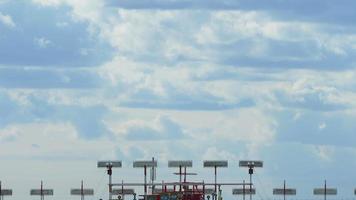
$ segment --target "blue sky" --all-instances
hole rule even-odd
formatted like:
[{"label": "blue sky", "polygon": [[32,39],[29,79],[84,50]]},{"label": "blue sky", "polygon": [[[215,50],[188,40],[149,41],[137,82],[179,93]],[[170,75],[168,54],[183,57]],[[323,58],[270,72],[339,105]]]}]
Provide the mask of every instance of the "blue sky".
[{"label": "blue sky", "polygon": [[[247,170],[238,169],[238,159],[262,159],[266,165],[256,173],[257,199],[272,199],[272,188],[277,187],[286,179],[288,184],[298,189],[298,198],[312,199],[312,188],[321,186],[326,178],[332,187],[339,187],[338,198],[351,199],[356,182],[353,170],[356,166],[356,124],[356,74],[355,61],[356,51],[355,2],[351,0],[302,0],[298,1],[262,0],[26,0],[0,0],[0,159],[1,163],[0,178],[5,186],[14,188],[14,199],[28,198],[30,188],[37,187],[42,178],[49,187],[56,188],[54,199],[77,199],[68,195],[69,188],[78,186],[83,178],[88,186],[96,189],[96,199],[106,196],[104,171],[96,169],[96,160],[117,159],[124,161],[124,167],[113,179],[132,181],[141,180],[141,172],[131,168],[131,161],[139,159],[149,159],[153,156],[159,160],[158,180],[174,178],[165,163],[171,159],[188,159],[194,161],[194,171],[201,173],[197,180],[212,181],[211,170],[201,168],[203,159],[228,159],[230,168],[221,170],[220,179],[224,181],[240,181],[247,178]],[[225,199],[232,199],[230,188],[226,188]]]}]

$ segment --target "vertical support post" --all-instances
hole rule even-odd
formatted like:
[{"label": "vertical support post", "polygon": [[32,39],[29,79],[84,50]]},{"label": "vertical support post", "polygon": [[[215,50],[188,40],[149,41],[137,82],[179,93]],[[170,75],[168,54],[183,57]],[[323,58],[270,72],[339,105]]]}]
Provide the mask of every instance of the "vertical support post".
[{"label": "vertical support post", "polygon": [[251,165],[249,169],[250,181],[250,200],[252,200],[252,180],[253,168]]},{"label": "vertical support post", "polygon": [[84,196],[83,183],[83,179],[82,182],[80,186],[80,199],[83,200],[84,200]]},{"label": "vertical support post", "polygon": [[214,166],[215,179],[214,180],[214,186],[215,194],[217,194],[217,184],[216,186],[217,182],[217,166]]},{"label": "vertical support post", "polygon": [[283,192],[283,196],[284,198],[282,199],[286,200],[286,181],[284,180]]},{"label": "vertical support post", "polygon": [[186,183],[187,169],[188,168],[184,167],[184,183]]},{"label": "vertical support post", "polygon": [[44,200],[43,189],[43,181],[41,180],[40,194],[41,198],[40,196],[41,200]]},{"label": "vertical support post", "polygon": [[179,174],[180,178],[179,182],[180,184],[180,189],[179,190],[181,193],[182,189],[182,167],[180,164],[179,169]]},{"label": "vertical support post", "polygon": [[144,169],[144,196],[145,194],[144,199],[147,200],[147,167],[145,164]]},{"label": "vertical support post", "polygon": [[153,156],[152,159],[152,166],[151,171],[152,169],[151,178],[151,185],[152,183],[151,188],[151,194],[153,194],[155,186],[154,185],[155,173],[154,158]]},{"label": "vertical support post", "polygon": [[[206,197],[205,196],[205,186],[204,181],[202,181],[203,183],[203,197]],[[204,199],[205,199],[206,198],[204,198]]]},{"label": "vertical support post", "polygon": [[124,200],[125,196],[124,191],[124,182],[122,179],[121,191],[122,189],[122,200]]},{"label": "vertical support post", "polygon": [[326,183],[326,179],[324,182],[324,200],[326,200],[326,190],[327,188]]},{"label": "vertical support post", "polygon": [[245,180],[243,180],[243,200],[245,200]]},{"label": "vertical support post", "polygon": [[108,169],[109,181],[109,200],[112,200],[112,165],[110,165],[112,164],[108,165]]}]

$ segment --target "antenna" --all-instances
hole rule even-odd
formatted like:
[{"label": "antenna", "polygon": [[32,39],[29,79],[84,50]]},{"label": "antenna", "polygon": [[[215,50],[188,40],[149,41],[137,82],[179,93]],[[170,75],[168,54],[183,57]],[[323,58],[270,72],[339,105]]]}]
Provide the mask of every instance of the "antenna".
[{"label": "antenna", "polygon": [[170,160],[172,161],[168,161],[168,167],[173,168],[179,167],[179,179],[180,187],[179,185],[180,193],[182,190],[182,168],[184,168],[184,184],[186,181],[186,174],[187,176],[186,168],[188,167],[192,167],[193,164],[191,160]]},{"label": "antenna", "polygon": [[283,199],[286,200],[286,195],[296,195],[296,189],[292,188],[286,188],[286,181],[284,180],[283,188],[274,188],[273,191],[273,195],[283,195]]},{"label": "antenna", "polygon": [[324,200],[326,200],[327,195],[337,195],[337,189],[335,188],[327,188],[326,179],[324,182],[324,188],[314,188],[313,193],[315,195],[324,195]]},{"label": "antenna", "polygon": [[120,161],[98,161],[97,166],[99,168],[107,168],[107,173],[109,176],[109,200],[112,200],[112,172],[112,168],[121,168],[122,166],[122,162]]},{"label": "antenna", "polygon": [[217,193],[217,168],[220,167],[228,167],[228,161],[224,160],[207,160],[203,162],[203,166],[206,167],[213,167],[214,169],[214,186],[215,196]]},{"label": "antenna", "polygon": [[[153,170],[156,166],[157,168],[157,161],[153,158],[152,160],[134,161],[133,163],[133,167],[136,168],[144,168],[144,199],[146,200],[147,198],[147,167],[151,167]],[[152,187],[152,191],[153,193],[154,188],[155,187]],[[152,182],[152,186],[153,186],[153,184]]]},{"label": "antenna", "polygon": [[262,168],[263,166],[263,161],[259,161],[245,160],[241,160],[243,161],[239,161],[239,167],[245,167],[249,168],[249,172],[248,170],[250,177],[250,200],[252,200],[252,174],[254,173],[254,169],[255,167],[259,167]]},{"label": "antenna", "polygon": [[71,195],[79,195],[81,196],[81,200],[84,200],[84,197],[88,195],[92,195],[90,196],[94,195],[94,190],[92,189],[85,189],[83,185],[83,181],[81,181],[81,188],[79,189],[71,189],[70,192]]},{"label": "antenna", "polygon": [[40,189],[31,189],[30,191],[30,195],[35,195],[40,196],[40,199],[43,200],[44,200],[44,196],[53,196],[54,194],[54,190],[52,189],[43,189],[43,181],[41,181],[41,184]]},{"label": "antenna", "polygon": [[3,189],[2,187],[2,183],[0,180],[0,199],[3,200],[4,200],[4,196],[12,196],[12,189]]}]

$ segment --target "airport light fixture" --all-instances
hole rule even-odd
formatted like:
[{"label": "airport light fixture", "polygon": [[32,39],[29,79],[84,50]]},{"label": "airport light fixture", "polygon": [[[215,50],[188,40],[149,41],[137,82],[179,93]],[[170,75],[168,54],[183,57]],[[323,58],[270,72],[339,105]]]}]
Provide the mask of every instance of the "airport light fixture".
[{"label": "airport light fixture", "polygon": [[151,175],[152,189],[152,193],[154,190],[153,183],[156,175],[155,174],[155,169],[157,166],[157,161],[152,158],[152,160],[146,160],[134,161],[133,163],[133,167],[136,168],[144,168],[144,196],[146,200],[147,192],[147,168],[150,167],[151,169]]},{"label": "airport light fixture", "polygon": [[296,195],[296,189],[294,188],[286,188],[286,181],[284,180],[283,188],[274,188],[273,191],[273,195],[283,195],[283,199],[286,200],[286,196],[289,195]]},{"label": "airport light fixture", "polygon": [[244,195],[242,196],[249,195],[255,195],[256,193],[256,189],[254,188],[250,190],[248,188],[247,190],[244,188],[235,188],[237,189],[233,189],[232,192],[233,195]]},{"label": "airport light fixture", "polygon": [[243,161],[239,161],[239,167],[242,167],[249,168],[249,169],[248,173],[249,171],[250,181],[250,200],[252,200],[252,176],[254,172],[254,168],[262,168],[263,166],[263,161],[249,160],[241,160]]},{"label": "airport light fixture", "polygon": [[[186,169],[187,167],[191,167],[193,166],[193,162],[190,160],[170,160],[172,161],[168,161],[168,167],[173,168],[179,168],[179,180],[180,185],[179,187],[181,192],[182,190],[182,174],[184,174],[184,182],[186,182],[186,177],[187,173]],[[182,172],[182,168],[184,168],[184,173]]]},{"label": "airport light fixture", "polygon": [[81,196],[81,200],[84,200],[85,196],[93,196],[94,194],[94,189],[88,189],[84,188],[84,185],[82,180],[81,182],[81,188],[77,189],[71,189],[70,192],[71,195],[79,195]]},{"label": "airport light fixture", "polygon": [[322,188],[314,188],[313,193],[315,195],[322,195],[324,196],[324,200],[326,200],[327,196],[330,195],[337,195],[337,188],[327,188],[326,179],[324,182],[324,187]]},{"label": "airport light fixture", "polygon": [[41,181],[41,184],[40,189],[31,189],[30,191],[30,195],[40,196],[40,199],[43,200],[44,200],[44,197],[47,196],[53,196],[54,194],[54,190],[52,189],[44,189],[43,186],[43,181]]},{"label": "airport light fixture", "polygon": [[4,198],[4,196],[12,196],[12,189],[3,189],[2,187],[2,183],[0,180],[0,199],[3,200]]},{"label": "airport light fixture", "polygon": [[224,168],[228,167],[228,161],[224,160],[206,160],[203,162],[203,166],[209,168],[214,168],[214,189],[216,195],[217,193],[217,168],[220,167],[226,167]]},{"label": "airport light fixture", "polygon": [[112,200],[112,172],[112,168],[121,168],[122,166],[122,161],[113,161],[110,160],[106,161],[98,161],[97,166],[99,168],[105,168],[107,169],[107,173],[109,176],[109,200]]}]

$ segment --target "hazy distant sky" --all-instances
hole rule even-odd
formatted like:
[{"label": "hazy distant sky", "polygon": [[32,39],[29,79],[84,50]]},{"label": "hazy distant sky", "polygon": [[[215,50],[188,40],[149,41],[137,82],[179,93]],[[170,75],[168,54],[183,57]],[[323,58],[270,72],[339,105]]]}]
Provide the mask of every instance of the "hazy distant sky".
[{"label": "hazy distant sky", "polygon": [[[196,180],[212,181],[212,170],[202,168],[202,160],[211,159],[229,160],[229,169],[221,169],[221,181],[240,181],[247,178],[247,170],[238,168],[239,159],[262,159],[266,165],[256,173],[257,198],[273,199],[271,188],[282,185],[284,178],[289,186],[298,188],[298,198],[312,198],[312,188],[321,186],[326,178],[331,186],[339,188],[339,198],[354,198],[353,190],[356,185],[356,1],[352,0],[63,0],[0,0],[0,177],[5,187],[14,188],[13,200],[38,199],[29,196],[29,189],[37,187],[42,178],[48,187],[56,189],[54,199],[71,199],[68,194],[70,188],[79,187],[81,179],[85,179],[88,187],[96,188],[97,198],[106,196],[106,172],[96,168],[96,161],[103,159],[118,159],[123,161],[125,167],[114,172],[114,180],[141,181],[141,170],[131,169],[132,161],[138,159],[150,159],[153,155],[159,162],[158,180],[173,180],[172,170],[166,167],[168,159],[183,159],[194,160],[194,171],[200,173]],[[231,200],[231,188],[224,190],[225,199]]]}]

